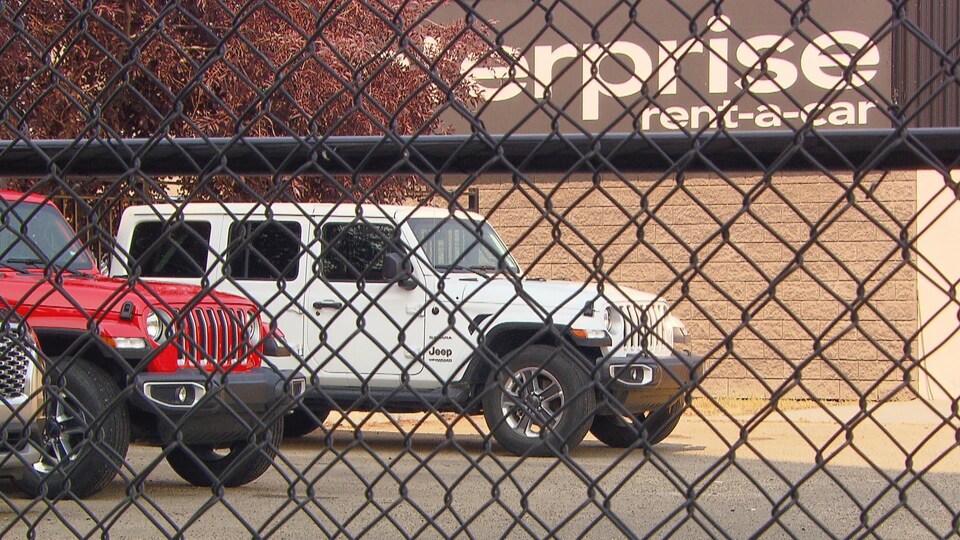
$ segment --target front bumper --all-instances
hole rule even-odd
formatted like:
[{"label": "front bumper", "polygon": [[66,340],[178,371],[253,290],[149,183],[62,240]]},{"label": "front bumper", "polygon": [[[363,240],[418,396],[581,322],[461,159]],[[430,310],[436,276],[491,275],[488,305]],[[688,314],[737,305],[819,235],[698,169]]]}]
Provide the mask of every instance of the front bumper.
[{"label": "front bumper", "polygon": [[41,440],[41,433],[44,420],[42,378],[39,370],[30,368],[26,374],[26,390],[23,395],[11,398],[3,398],[0,404],[0,478],[20,478],[24,470],[30,468],[41,460],[41,453],[37,442]]},{"label": "front bumper", "polygon": [[656,409],[674,401],[682,395],[682,389],[689,388],[692,381],[699,378],[703,371],[702,357],[676,354],[668,357],[652,357],[639,355],[604,359],[598,363],[597,382],[602,389],[598,396],[602,404],[613,414],[637,414]]},{"label": "front bumper", "polygon": [[29,434],[20,424],[11,422],[3,427],[2,440],[0,447],[0,478],[20,478],[24,470],[39,462],[41,458],[40,452],[36,445],[31,442]]},{"label": "front bumper", "polygon": [[185,444],[215,445],[246,439],[252,431],[265,423],[271,423],[288,412],[303,393],[306,387],[304,376],[262,367],[247,371],[224,374],[185,370],[169,373],[141,373],[134,378],[136,392],[131,399],[131,405],[156,423],[144,429],[153,441],[164,444],[180,439]]}]

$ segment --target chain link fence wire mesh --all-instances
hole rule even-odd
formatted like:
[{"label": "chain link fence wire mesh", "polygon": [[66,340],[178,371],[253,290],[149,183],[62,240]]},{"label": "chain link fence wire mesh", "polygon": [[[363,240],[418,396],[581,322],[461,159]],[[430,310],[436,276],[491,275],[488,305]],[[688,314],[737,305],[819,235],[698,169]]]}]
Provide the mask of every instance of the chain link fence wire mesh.
[{"label": "chain link fence wire mesh", "polygon": [[858,537],[955,536],[960,533],[958,373],[957,231],[960,11],[952,2],[785,0],[679,0],[570,2],[236,1],[5,1],[0,2],[0,211],[2,449],[0,453],[2,535],[33,537],[355,536],[436,537]]}]

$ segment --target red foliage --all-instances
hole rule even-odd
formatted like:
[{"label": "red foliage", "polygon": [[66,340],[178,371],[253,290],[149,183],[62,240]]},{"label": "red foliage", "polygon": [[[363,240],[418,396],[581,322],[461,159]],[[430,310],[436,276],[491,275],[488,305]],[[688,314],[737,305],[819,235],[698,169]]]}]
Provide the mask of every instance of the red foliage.
[{"label": "red foliage", "polygon": [[[104,0],[90,3],[64,1],[8,0],[0,3],[0,130],[0,138],[95,138],[372,135],[441,132],[445,129],[437,116],[455,99],[471,108],[477,101],[459,72],[464,58],[483,49],[480,34],[462,23],[436,24],[430,20],[440,4],[393,0],[272,0],[266,3],[243,0]],[[225,199],[245,198],[242,182],[260,194],[289,179],[218,177],[213,180],[214,194]],[[330,178],[297,176],[288,187],[301,200],[341,198]],[[352,182],[378,186],[375,199],[396,200],[408,193],[408,178],[392,177],[384,181],[356,178],[339,181],[351,187]],[[194,188],[198,179],[184,179],[187,189]]]}]

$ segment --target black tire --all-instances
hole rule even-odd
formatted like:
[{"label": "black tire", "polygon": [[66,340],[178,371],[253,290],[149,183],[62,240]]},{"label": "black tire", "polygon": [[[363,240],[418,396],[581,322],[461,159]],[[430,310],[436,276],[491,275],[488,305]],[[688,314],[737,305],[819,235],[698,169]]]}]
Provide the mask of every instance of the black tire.
[{"label": "black tire", "polygon": [[235,487],[247,484],[257,479],[270,468],[282,441],[284,419],[281,417],[249,439],[238,441],[220,448],[203,445],[178,446],[167,455],[167,462],[181,478],[196,486],[209,487],[219,483],[226,487]]},{"label": "black tire", "polygon": [[626,418],[615,416],[595,416],[590,432],[599,440],[608,446],[616,448],[629,448],[641,445],[641,439],[645,437],[647,444],[652,446],[661,442],[672,433],[678,424],[685,405],[681,397],[668,406],[664,406],[652,412],[636,415],[638,422]]},{"label": "black tire", "polygon": [[320,427],[326,419],[330,412],[328,408],[322,407],[314,407],[308,408],[302,405],[284,418],[283,435],[284,438],[298,438],[306,435],[314,431]]},{"label": "black tire", "polygon": [[[103,369],[82,359],[62,359],[50,363],[45,381],[49,386],[45,404],[47,420],[43,428],[40,443],[43,456],[40,462],[27,469],[17,485],[30,496],[62,497],[82,499],[96,494],[117,475],[125,460],[130,440],[130,420],[126,403],[119,398],[120,392],[116,383]],[[96,436],[89,436],[95,430]]]},{"label": "black tire", "polygon": [[538,345],[528,347],[509,360],[504,368],[493,372],[488,379],[483,400],[484,415],[488,426],[497,442],[507,450],[517,455],[550,456],[574,448],[581,442],[589,429],[596,402],[596,396],[590,385],[587,373],[566,354],[558,348]]}]

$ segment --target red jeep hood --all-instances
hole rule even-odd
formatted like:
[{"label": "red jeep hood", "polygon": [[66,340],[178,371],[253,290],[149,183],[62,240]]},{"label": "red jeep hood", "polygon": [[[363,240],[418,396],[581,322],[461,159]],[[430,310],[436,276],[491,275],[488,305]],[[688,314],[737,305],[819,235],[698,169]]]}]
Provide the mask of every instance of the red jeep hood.
[{"label": "red jeep hood", "polygon": [[[86,317],[101,319],[110,312],[118,312],[125,301],[132,301],[138,313],[147,306],[179,308],[190,302],[195,302],[202,289],[198,286],[138,281],[131,282],[123,279],[106,277],[99,275],[72,275],[67,273],[49,278],[38,272],[23,274],[4,270],[0,275],[0,293],[6,301],[24,315],[37,316],[44,312],[46,316],[77,317],[79,311]],[[202,304],[210,305],[218,302],[222,305],[240,307],[249,305],[249,301],[237,296],[209,291],[203,294]]]}]

